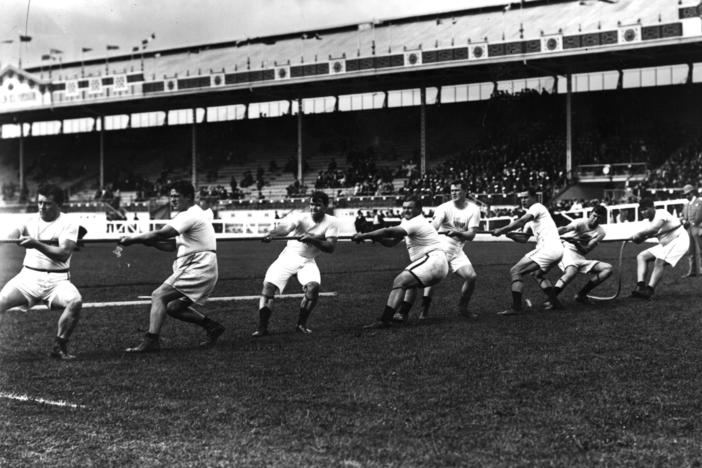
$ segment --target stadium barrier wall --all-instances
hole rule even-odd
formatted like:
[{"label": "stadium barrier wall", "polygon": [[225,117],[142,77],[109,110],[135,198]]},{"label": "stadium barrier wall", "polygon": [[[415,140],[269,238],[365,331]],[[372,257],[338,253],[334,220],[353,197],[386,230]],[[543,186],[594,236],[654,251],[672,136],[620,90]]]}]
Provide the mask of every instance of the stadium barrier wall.
[{"label": "stadium barrier wall", "polygon": [[[219,212],[219,218],[214,220],[213,224],[219,240],[232,240],[262,236],[273,228],[279,221],[276,216],[283,217],[289,213],[278,210],[234,210]],[[148,219],[148,213],[138,213],[137,218],[120,221],[107,221],[105,213],[91,212],[72,212],[65,215],[87,229],[86,240],[97,241],[102,240],[109,241],[118,239],[122,236],[157,229],[167,221]],[[639,220],[637,203],[607,206],[611,220],[614,213],[626,211],[633,214],[633,219],[626,222],[602,224],[607,234],[605,241],[612,241],[628,239],[636,232],[644,228],[648,222]],[[340,219],[340,236],[349,236],[355,233],[354,222],[357,209],[338,209],[333,212]],[[20,223],[32,213],[0,213],[0,239],[6,238],[13,227]],[[514,217],[503,216],[484,219],[480,228],[485,231],[507,225]],[[655,202],[656,208],[665,208],[676,216],[688,200],[680,199]],[[584,209],[570,212],[558,212],[567,220],[588,217],[591,208]],[[478,234],[476,241],[497,240],[489,234]],[[385,218],[389,223],[399,223],[400,218]],[[432,211],[434,207],[425,207],[425,212]],[[394,207],[387,209],[398,209]]]}]

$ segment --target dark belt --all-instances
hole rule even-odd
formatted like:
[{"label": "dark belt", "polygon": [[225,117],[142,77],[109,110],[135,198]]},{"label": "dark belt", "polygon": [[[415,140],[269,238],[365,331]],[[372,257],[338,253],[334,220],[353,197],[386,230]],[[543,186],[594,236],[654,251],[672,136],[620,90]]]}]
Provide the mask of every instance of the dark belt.
[{"label": "dark belt", "polygon": [[70,269],[52,270],[40,269],[28,266],[27,265],[23,265],[23,267],[27,268],[34,271],[49,273],[68,273]]}]

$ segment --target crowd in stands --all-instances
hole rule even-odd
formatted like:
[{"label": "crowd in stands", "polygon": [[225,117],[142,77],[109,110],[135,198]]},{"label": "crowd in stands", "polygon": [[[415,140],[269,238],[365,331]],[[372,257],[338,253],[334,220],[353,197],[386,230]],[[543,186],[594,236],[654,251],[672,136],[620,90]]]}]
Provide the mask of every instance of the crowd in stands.
[{"label": "crowd in stands", "polygon": [[560,143],[556,141],[547,141],[542,144],[523,148],[517,148],[506,145],[493,145],[483,148],[468,149],[458,156],[450,158],[433,168],[428,169],[424,175],[415,174],[407,180],[400,193],[418,192],[424,194],[448,194],[451,181],[460,180],[464,182],[469,192],[479,194],[483,193],[500,194],[519,192],[529,187],[534,187],[549,195],[566,183],[566,175],[562,162],[562,153],[558,147]]},{"label": "crowd in stands", "polygon": [[[126,220],[126,210],[122,207],[121,198],[121,192],[119,188],[115,188],[112,184],[107,184],[106,186],[98,189],[93,197],[96,202],[101,202],[105,210],[106,218],[109,221]],[[108,232],[113,226],[108,225]]]},{"label": "crowd in stands", "polygon": [[308,186],[300,182],[299,178],[295,178],[294,182],[286,187],[287,196],[291,198],[296,197],[304,196],[307,192]]},{"label": "crowd in stands", "polygon": [[696,138],[678,150],[658,168],[652,171],[647,181],[646,188],[661,189],[669,188],[673,187],[677,188],[682,187],[686,184],[691,184],[698,187],[702,186],[702,138]]},{"label": "crowd in stands", "polygon": [[[354,225],[356,232],[368,232],[385,227],[397,225],[401,222],[402,217],[402,213],[400,209],[388,209],[386,210],[378,209],[372,210],[358,210],[355,217]],[[423,212],[424,216],[429,218],[433,217],[433,210],[424,210]]]},{"label": "crowd in stands", "polygon": [[364,151],[350,151],[346,158],[347,167],[343,169],[339,168],[335,159],[331,159],[326,171],[319,171],[315,183],[315,189],[334,188],[350,188],[353,196],[378,195],[394,194],[393,178],[394,174],[386,167],[376,167],[376,153],[372,148],[368,148]]},{"label": "crowd in stands", "polygon": [[573,213],[588,209],[601,204],[607,206],[613,204],[621,203],[629,200],[613,200],[610,198],[606,197],[601,199],[561,199],[556,202],[551,204],[551,208],[557,211],[567,212],[571,212]]},{"label": "crowd in stands", "polygon": [[[406,127],[392,127],[392,121],[401,121],[392,110],[377,110],[354,117],[352,113],[333,113],[319,118],[317,138],[330,141],[319,153],[330,154],[325,167],[312,168],[303,160],[305,180],[296,180],[287,187],[287,195],[292,198],[304,195],[312,188],[341,190],[345,196],[376,196],[415,193],[428,196],[448,195],[450,183],[456,180],[464,182],[469,193],[499,195],[512,194],[534,186],[549,199],[566,186],[563,96],[529,90],[515,94],[497,90],[490,100],[474,103],[436,105],[429,113],[428,146],[429,158],[426,173],[420,175],[417,145],[412,144],[388,158],[387,140],[411,139],[409,132],[416,132],[415,122]],[[697,108],[680,89],[670,87],[613,93],[584,93],[573,97],[575,110],[573,165],[624,162],[647,162],[651,170],[644,181],[627,184],[629,191],[621,196],[596,200],[609,205],[634,200],[641,192],[654,190],[656,198],[680,196],[679,188],[688,183],[702,187],[702,138],[696,128]],[[198,155],[199,169],[209,183],[200,189],[200,196],[221,200],[242,198],[245,192],[258,192],[258,199],[264,198],[263,188],[280,169],[274,159],[266,169],[257,163],[257,151],[275,127],[286,145],[295,144],[295,132],[285,133],[286,120],[236,122],[237,129],[244,124],[247,131],[235,131],[231,123],[214,124]],[[191,165],[187,139],[180,139],[178,131],[165,127],[146,131],[133,129],[113,138],[113,147],[129,149],[105,166],[106,187],[93,198],[105,201],[114,199],[120,191],[135,191],[137,200],[166,195],[169,184]],[[87,173],[85,158],[76,157],[76,163],[63,164],[71,155],[90,144],[63,137],[50,137],[45,144],[32,146],[25,171],[33,186],[54,176],[68,178]],[[145,157],[131,148],[151,148],[145,159],[162,161],[163,169],[158,177],[148,176],[139,169]],[[572,211],[592,205],[593,200],[559,200],[553,208]],[[223,168],[246,164],[240,181],[232,176],[228,185],[219,178]],[[3,200],[16,200],[20,189],[15,182],[9,181],[2,184]],[[282,166],[283,171],[297,175],[298,163],[296,155],[292,153]],[[377,144],[373,138],[381,134],[368,123],[389,122],[382,128],[393,135],[381,135]],[[307,130],[314,135],[313,116],[308,116]],[[356,117],[368,124],[350,127]],[[501,208],[490,214],[510,214]],[[52,145],[62,148],[54,156]],[[680,129],[687,121],[689,129]],[[235,137],[242,141],[231,143]]]},{"label": "crowd in stands", "polygon": [[[351,151],[346,156],[343,168],[333,156],[324,170],[319,170],[314,181],[314,189],[343,188],[346,195],[362,196],[416,193],[429,196],[449,193],[451,181],[462,180],[471,194],[508,194],[522,191],[532,186],[550,197],[567,183],[566,174],[563,165],[564,142],[556,138],[548,138],[534,144],[520,144],[511,142],[477,145],[445,159],[427,170],[424,175],[420,175],[418,162],[415,155],[398,163],[394,170],[377,164],[377,157],[372,147],[362,151]],[[635,195],[646,189],[659,190],[659,197],[678,195],[661,190],[680,187],[688,183],[702,187],[702,138],[692,140],[673,153],[671,157],[656,169],[651,170],[646,181],[631,186],[628,197],[613,199],[604,198],[597,201],[607,204],[634,201]],[[121,191],[136,191],[138,200],[167,194],[167,188],[174,178],[167,169],[153,182],[136,173],[127,164],[107,171],[108,181],[106,187],[96,193],[95,200],[111,200]],[[228,188],[220,183],[202,186],[200,196],[221,200],[242,198],[242,188],[255,187],[260,193],[266,183],[264,167],[259,166],[255,171],[246,170],[239,184],[233,175]],[[574,210],[592,205],[590,200],[560,200],[554,208],[561,210]],[[286,190],[289,197],[303,196],[310,189],[307,185],[296,179]],[[3,199],[9,200],[17,195],[17,185],[6,181],[2,186]],[[644,140],[637,140],[631,147],[636,149],[639,158],[648,150]],[[392,183],[394,178],[404,179],[404,185],[395,191]],[[297,173],[297,163],[288,161],[285,170]],[[276,162],[271,160],[270,173],[278,169]],[[599,160],[601,152],[590,153],[593,160]]]},{"label": "crowd in stands", "polygon": [[199,188],[199,192],[200,198],[223,200],[231,199],[232,198],[226,188],[222,185],[204,185]]}]

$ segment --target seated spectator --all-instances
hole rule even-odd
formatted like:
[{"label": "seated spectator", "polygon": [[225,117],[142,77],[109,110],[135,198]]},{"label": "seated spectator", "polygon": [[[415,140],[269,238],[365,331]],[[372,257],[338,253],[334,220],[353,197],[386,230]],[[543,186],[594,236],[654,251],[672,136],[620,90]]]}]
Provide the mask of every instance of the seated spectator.
[{"label": "seated spectator", "polygon": [[294,197],[303,196],[306,192],[307,187],[303,184],[300,183],[299,179],[295,179],[293,183],[286,187],[287,195],[289,197]]},{"label": "seated spectator", "polygon": [[363,233],[369,231],[369,224],[361,210],[358,210],[354,223],[354,226],[357,233]]},{"label": "seated spectator", "polygon": [[569,211],[573,212],[574,211],[579,211],[583,209],[583,200],[575,200],[572,204],[569,210]]},{"label": "seated spectator", "polygon": [[242,187],[247,187],[253,184],[254,180],[252,174],[250,170],[248,170],[244,172],[240,185]]}]

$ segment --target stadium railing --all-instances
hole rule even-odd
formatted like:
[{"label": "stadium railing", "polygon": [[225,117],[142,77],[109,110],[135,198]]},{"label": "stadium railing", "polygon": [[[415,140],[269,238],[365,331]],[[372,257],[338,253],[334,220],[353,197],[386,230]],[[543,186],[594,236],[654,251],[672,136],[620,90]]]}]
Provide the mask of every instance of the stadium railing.
[{"label": "stadium railing", "polygon": [[[157,229],[165,224],[167,220],[135,219],[108,221],[102,216],[98,216],[94,213],[72,213],[78,222],[87,229],[86,242],[115,242],[122,236]],[[212,220],[219,241],[260,239],[280,221],[274,216],[275,211],[247,210],[245,214]],[[619,241],[629,239],[632,234],[646,225],[647,221],[642,221],[639,215],[637,202],[607,206],[608,220],[603,225],[607,234],[606,241]],[[354,224],[356,210],[339,208],[335,212],[340,221],[340,236],[347,238],[355,233]],[[553,212],[559,224],[563,224],[579,218],[586,218],[592,208],[583,208],[582,210]],[[481,221],[480,230],[491,230],[506,225],[517,216],[492,216]],[[688,201],[684,199],[674,199],[654,202],[657,208],[664,208],[674,215],[679,216],[683,207]],[[16,225],[15,219],[28,216],[26,211],[0,214],[0,225],[7,227]],[[496,240],[488,234],[480,234],[476,240]],[[397,216],[385,218],[390,223],[400,221]],[[426,205],[425,212],[430,212],[433,208]],[[0,238],[5,238],[0,232]]]}]

